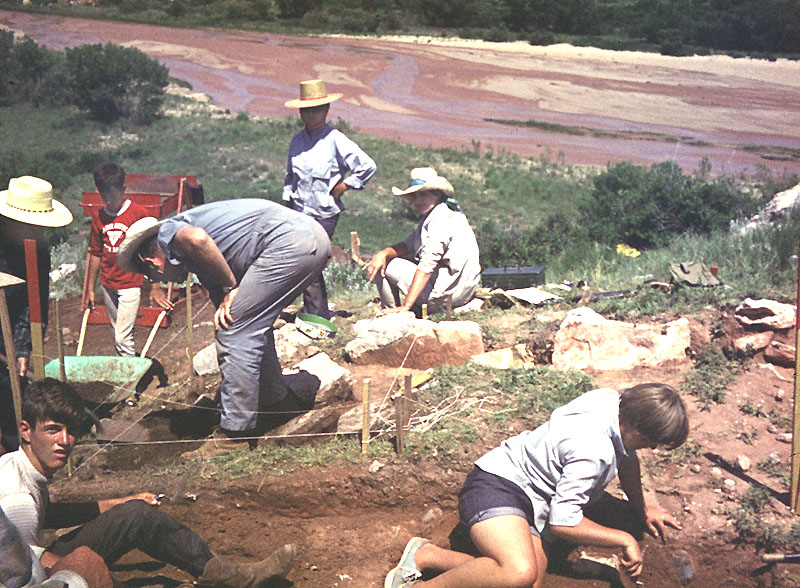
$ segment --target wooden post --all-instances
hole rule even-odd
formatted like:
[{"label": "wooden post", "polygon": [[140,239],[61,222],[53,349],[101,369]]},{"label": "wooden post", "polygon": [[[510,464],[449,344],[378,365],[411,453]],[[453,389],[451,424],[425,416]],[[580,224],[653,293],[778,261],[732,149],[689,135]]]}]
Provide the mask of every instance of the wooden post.
[{"label": "wooden post", "polygon": [[[798,282],[796,317],[796,342],[795,355],[794,388],[793,428],[792,449],[791,483],[790,490],[790,506],[793,512],[797,513],[800,508],[798,501],[800,478],[800,440],[800,282]],[[798,279],[800,279],[800,265],[798,265]]]},{"label": "wooden post", "polygon": [[423,319],[427,319],[428,317],[428,305],[426,304],[422,304],[421,308],[422,308],[421,318]]},{"label": "wooden post", "polygon": [[448,321],[452,320],[452,294],[448,293],[446,297],[446,320]]},{"label": "wooden post", "polygon": [[361,261],[360,256],[360,240],[357,231],[351,231],[350,235],[351,245],[351,252],[353,260],[357,262]]},{"label": "wooden post", "polygon": [[409,389],[411,376],[412,375],[408,374],[405,376],[404,389],[395,396],[396,424],[396,450],[398,454],[402,453],[404,446],[405,420],[405,400],[404,391]]},{"label": "wooden post", "polygon": [[192,274],[188,272],[185,283],[186,300],[187,318],[187,350],[189,361],[188,365],[190,381],[194,379],[193,358],[193,321],[192,298]]},{"label": "wooden post", "polygon": [[8,365],[9,375],[14,405],[16,423],[19,424],[21,417],[21,407],[22,403],[21,386],[17,369],[17,358],[13,340],[13,331],[5,292],[5,288],[10,286],[24,284],[25,281],[9,274],[0,273],[0,327],[2,333]]},{"label": "wooden post", "polygon": [[67,381],[63,344],[63,336],[61,322],[60,304],[58,298],[54,302],[55,322],[57,341],[57,347],[58,355],[60,380],[63,382]]},{"label": "wooden post", "polygon": [[362,416],[362,431],[361,450],[362,454],[366,454],[370,438],[370,393],[369,389],[370,379],[366,377],[363,381]]},{"label": "wooden post", "polygon": [[32,363],[35,380],[44,379],[44,363],[42,317],[41,302],[39,294],[38,263],[36,252],[36,241],[32,239],[25,239],[24,244],[29,304],[30,325],[32,345]]}]

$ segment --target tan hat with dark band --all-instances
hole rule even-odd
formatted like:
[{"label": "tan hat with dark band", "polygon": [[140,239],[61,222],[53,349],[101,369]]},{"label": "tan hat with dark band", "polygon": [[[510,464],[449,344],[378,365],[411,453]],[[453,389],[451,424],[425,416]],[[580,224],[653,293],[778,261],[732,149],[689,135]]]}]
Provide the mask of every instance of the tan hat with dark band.
[{"label": "tan hat with dark band", "polygon": [[340,93],[328,94],[323,80],[315,79],[300,82],[300,99],[285,102],[285,106],[291,108],[308,108],[328,104],[337,100],[344,95]]},{"label": "tan hat with dark band", "polygon": [[48,181],[31,176],[24,176],[11,179],[7,190],[0,191],[0,214],[17,221],[33,225],[47,227],[60,227],[69,224],[73,219],[73,215],[63,204],[52,198],[52,185]]}]

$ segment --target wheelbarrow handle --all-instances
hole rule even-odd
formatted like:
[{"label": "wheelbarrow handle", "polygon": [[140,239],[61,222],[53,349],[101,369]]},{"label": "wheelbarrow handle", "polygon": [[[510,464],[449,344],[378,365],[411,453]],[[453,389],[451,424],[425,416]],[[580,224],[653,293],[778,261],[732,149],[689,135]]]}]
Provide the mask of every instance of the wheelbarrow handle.
[{"label": "wheelbarrow handle", "polygon": [[77,356],[81,356],[83,348],[84,341],[86,329],[88,322],[89,316],[91,309],[87,307],[84,311],[81,326],[78,344],[76,354]]},{"label": "wheelbarrow handle", "polygon": [[139,357],[145,357],[151,345],[157,331],[168,312],[167,310],[162,310],[158,316],[152,329],[149,335],[145,345]]}]

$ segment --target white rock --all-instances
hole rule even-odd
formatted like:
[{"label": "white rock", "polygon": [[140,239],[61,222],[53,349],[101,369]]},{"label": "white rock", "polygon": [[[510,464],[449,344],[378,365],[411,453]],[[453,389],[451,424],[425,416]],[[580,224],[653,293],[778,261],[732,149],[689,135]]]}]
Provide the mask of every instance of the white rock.
[{"label": "white rock", "polygon": [[740,471],[745,472],[749,471],[752,467],[752,463],[749,457],[743,455],[739,455],[736,459],[736,464]]},{"label": "white rock", "polygon": [[686,352],[690,344],[689,321],[683,318],[664,324],[641,325],[633,323],[608,320],[587,307],[581,307],[568,313],[555,337],[553,357],[553,366],[557,369],[629,370],[635,367],[655,367],[687,361]]}]

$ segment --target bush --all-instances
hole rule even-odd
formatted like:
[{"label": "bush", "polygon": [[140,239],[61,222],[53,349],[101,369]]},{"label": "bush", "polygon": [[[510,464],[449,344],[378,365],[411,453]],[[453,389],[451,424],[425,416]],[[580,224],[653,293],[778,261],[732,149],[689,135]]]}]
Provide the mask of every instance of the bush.
[{"label": "bush", "polygon": [[168,69],[136,48],[126,48],[111,44],[101,45],[97,44],[80,46],[66,51],[67,73],[71,98],[75,105],[89,112],[91,117],[103,123],[111,123],[125,116],[138,125],[155,121],[163,101],[165,88],[168,82]]},{"label": "bush", "polygon": [[626,162],[612,165],[604,172],[595,177],[592,195],[582,206],[582,219],[595,239],[610,246],[620,242],[642,249],[663,246],[675,235],[686,233],[709,234],[713,231],[726,229],[730,221],[754,213],[758,206],[758,201],[747,194],[729,178],[709,180],[685,175],[676,163],[667,161],[654,165],[649,169]]}]

